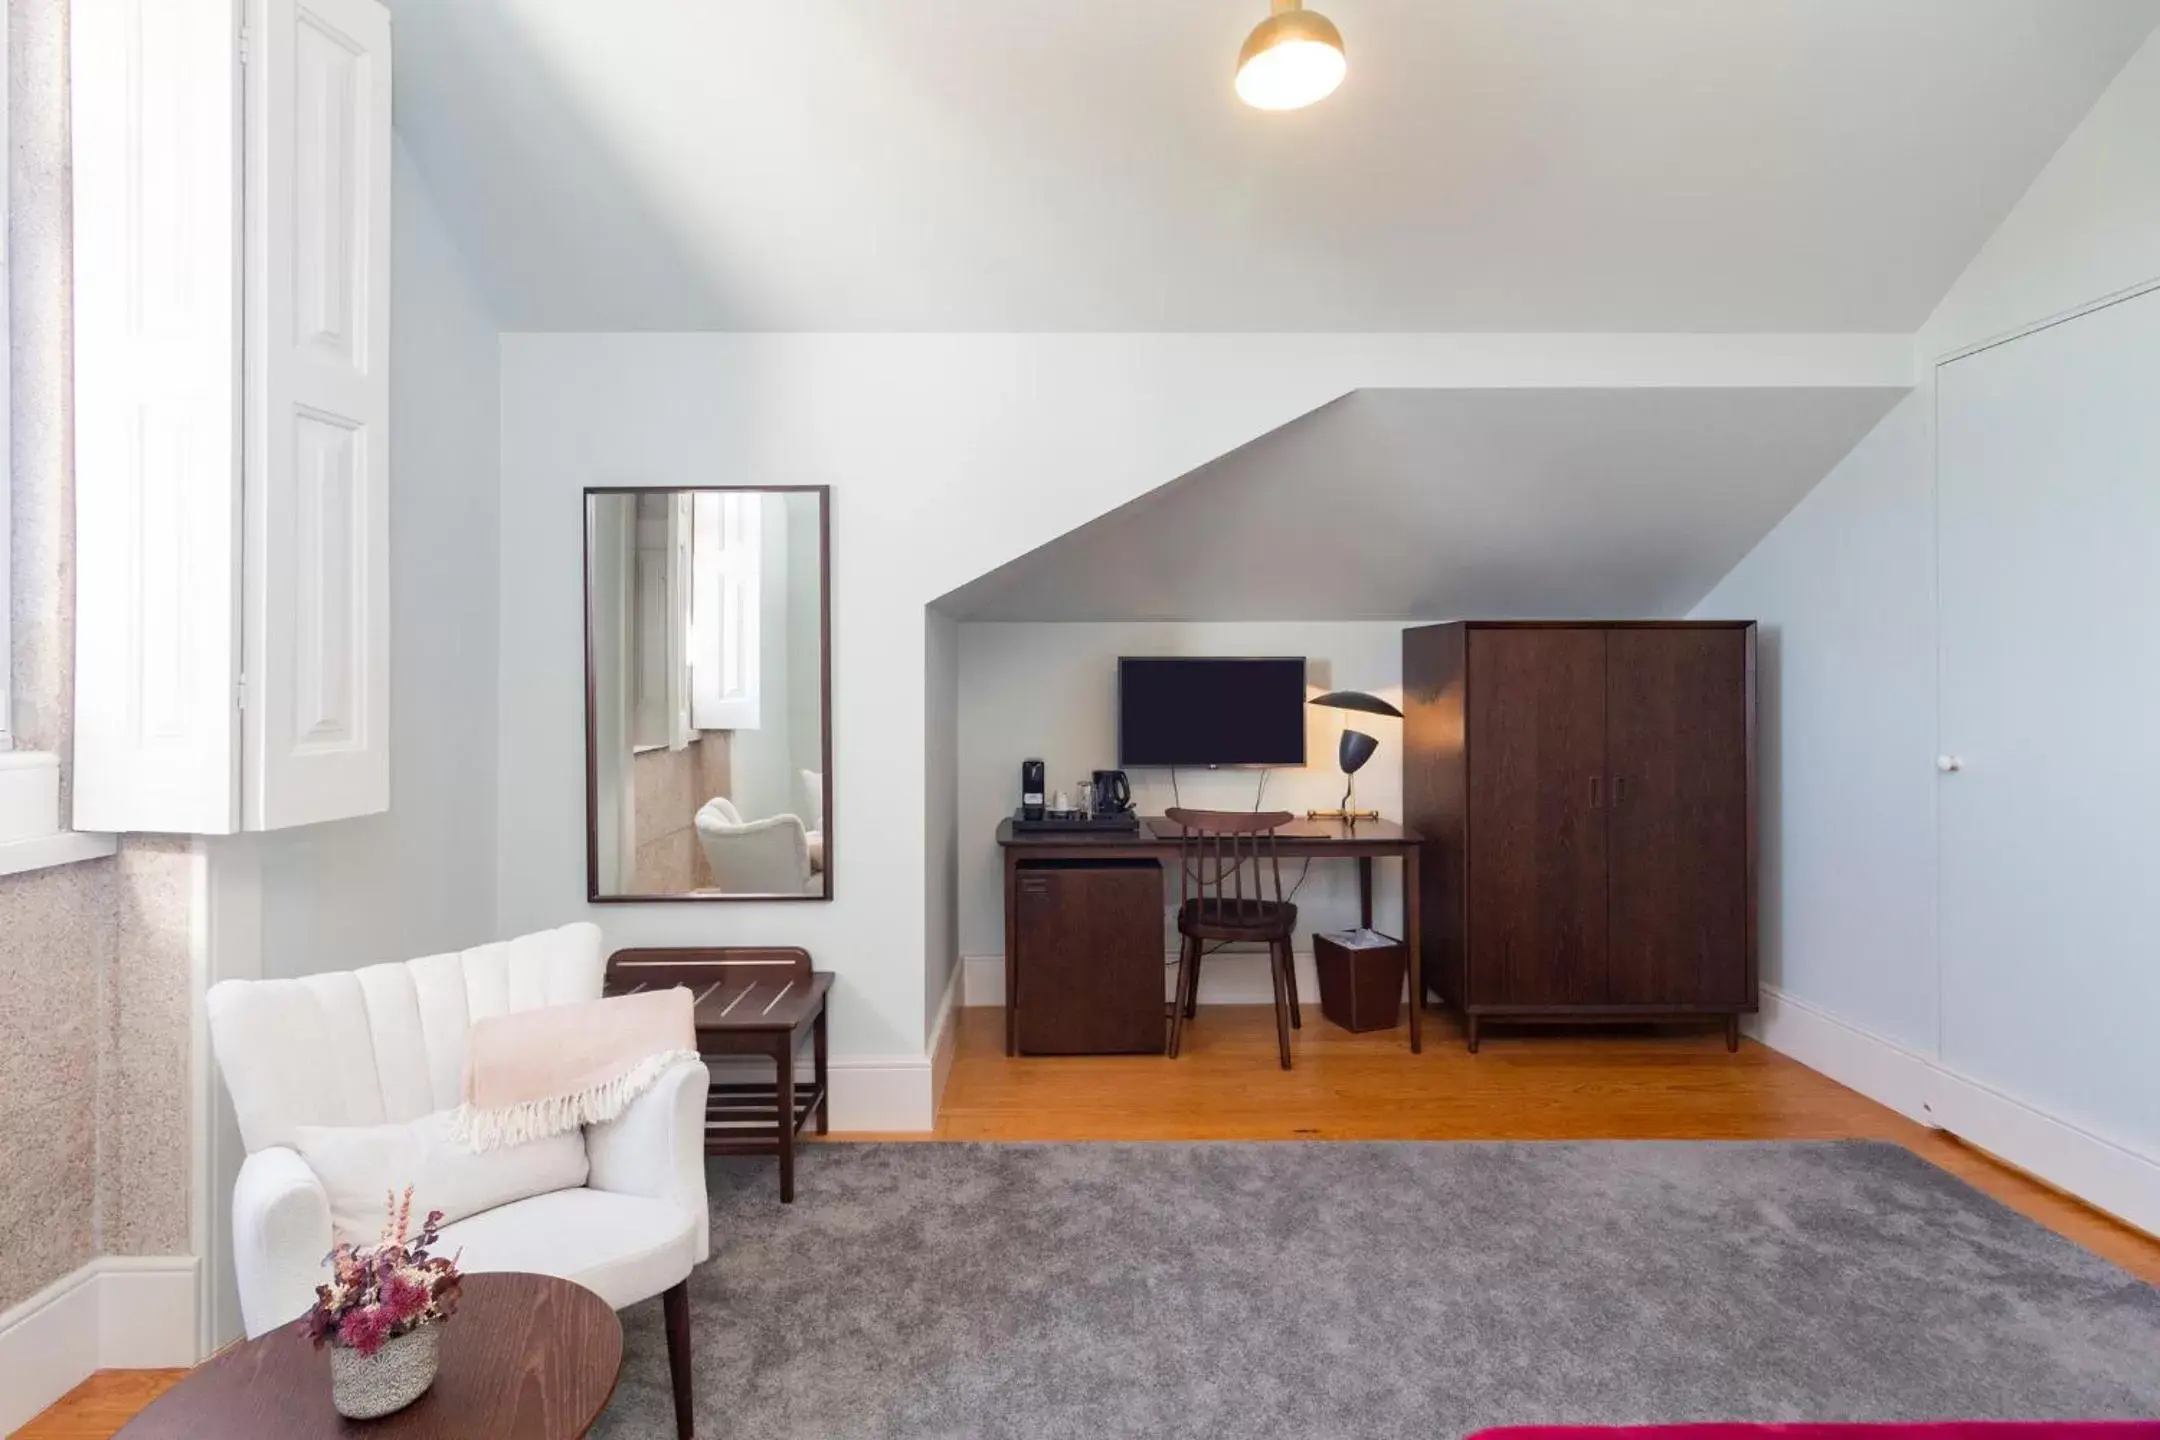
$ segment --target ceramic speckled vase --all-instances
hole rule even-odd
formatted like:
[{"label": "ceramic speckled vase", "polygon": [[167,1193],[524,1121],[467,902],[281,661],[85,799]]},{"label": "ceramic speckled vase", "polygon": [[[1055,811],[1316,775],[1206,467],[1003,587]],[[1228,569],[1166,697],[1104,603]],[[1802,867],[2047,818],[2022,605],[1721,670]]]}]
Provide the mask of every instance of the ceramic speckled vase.
[{"label": "ceramic speckled vase", "polygon": [[333,1405],[337,1412],[348,1419],[363,1420],[386,1416],[411,1404],[429,1388],[437,1374],[439,1355],[439,1324],[427,1324],[386,1342],[370,1357],[349,1348],[332,1344],[330,1352]]}]

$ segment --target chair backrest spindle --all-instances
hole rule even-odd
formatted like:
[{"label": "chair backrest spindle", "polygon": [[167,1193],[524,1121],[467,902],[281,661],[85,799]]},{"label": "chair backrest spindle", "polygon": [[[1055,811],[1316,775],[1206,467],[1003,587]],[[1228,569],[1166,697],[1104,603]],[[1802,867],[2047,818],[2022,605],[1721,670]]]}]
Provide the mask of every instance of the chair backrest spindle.
[{"label": "chair backrest spindle", "polygon": [[[1166,817],[1179,827],[1180,855],[1179,905],[1198,900],[1203,908],[1237,923],[1258,923],[1271,907],[1283,904],[1278,829],[1294,820],[1289,812],[1227,812],[1172,808]],[[1247,864],[1254,869],[1249,889],[1244,875]]]}]

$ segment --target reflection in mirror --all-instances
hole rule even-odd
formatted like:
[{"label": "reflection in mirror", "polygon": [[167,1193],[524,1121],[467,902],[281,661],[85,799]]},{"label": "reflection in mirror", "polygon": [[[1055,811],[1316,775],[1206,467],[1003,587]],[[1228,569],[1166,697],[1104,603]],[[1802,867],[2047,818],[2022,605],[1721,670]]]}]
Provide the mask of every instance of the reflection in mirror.
[{"label": "reflection in mirror", "polygon": [[784,489],[591,490],[586,492],[588,892],[591,900],[830,898],[826,490]]}]

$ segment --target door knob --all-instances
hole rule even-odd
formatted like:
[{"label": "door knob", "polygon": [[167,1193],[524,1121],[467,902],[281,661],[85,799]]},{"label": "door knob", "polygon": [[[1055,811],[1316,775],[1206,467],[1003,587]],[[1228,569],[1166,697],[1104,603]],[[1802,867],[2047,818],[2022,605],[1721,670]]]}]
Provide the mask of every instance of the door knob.
[{"label": "door knob", "polygon": [[1949,754],[1939,754],[1936,760],[1936,767],[1938,771],[1946,774],[1962,771],[1965,763],[1963,757]]}]

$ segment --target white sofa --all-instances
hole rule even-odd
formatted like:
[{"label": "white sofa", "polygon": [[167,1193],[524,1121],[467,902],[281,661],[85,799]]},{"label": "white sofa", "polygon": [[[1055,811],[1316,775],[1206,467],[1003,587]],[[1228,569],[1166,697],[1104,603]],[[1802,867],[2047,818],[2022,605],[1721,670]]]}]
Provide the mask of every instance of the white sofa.
[{"label": "white sofa", "polygon": [[[326,1186],[293,1147],[303,1126],[374,1126],[416,1119],[460,1104],[468,1028],[480,1017],[599,998],[605,961],[599,928],[583,923],[461,952],[296,979],[221,983],[206,998],[213,1044],[247,1151],[233,1195],[234,1254],[244,1322],[251,1337],[297,1318],[310,1307],[333,1238]],[[459,1253],[466,1272],[519,1271],[557,1275],[589,1288],[617,1308],[664,1294],[682,1433],[687,1434],[688,1348],[687,1276],[710,1252],[704,1166],[704,1123],[709,1074],[701,1063],[674,1066],[616,1120],[584,1130],[589,1172],[583,1187],[534,1195],[459,1220],[443,1229],[441,1251]]]}]

